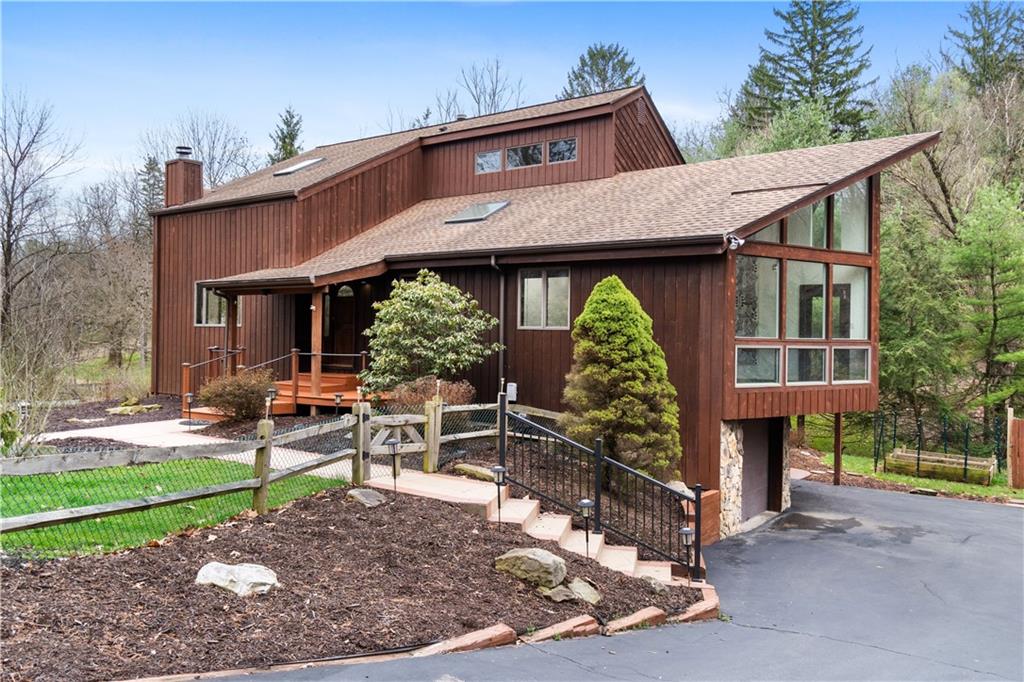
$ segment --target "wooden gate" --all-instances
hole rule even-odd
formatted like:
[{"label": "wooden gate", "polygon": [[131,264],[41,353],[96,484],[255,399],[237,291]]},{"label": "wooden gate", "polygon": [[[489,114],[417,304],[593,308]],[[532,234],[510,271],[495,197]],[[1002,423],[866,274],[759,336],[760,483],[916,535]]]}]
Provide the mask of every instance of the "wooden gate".
[{"label": "wooden gate", "polygon": [[1024,419],[1015,418],[1013,408],[1007,408],[1007,433],[1006,444],[1008,475],[1008,480],[1011,487],[1015,488],[1024,489]]}]

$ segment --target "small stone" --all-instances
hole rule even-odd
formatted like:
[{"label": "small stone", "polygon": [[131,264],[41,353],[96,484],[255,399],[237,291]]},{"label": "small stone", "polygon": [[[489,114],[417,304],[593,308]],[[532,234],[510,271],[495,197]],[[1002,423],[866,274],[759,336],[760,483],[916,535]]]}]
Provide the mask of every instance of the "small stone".
[{"label": "small stone", "polygon": [[161,404],[146,404],[144,405],[135,405],[107,408],[106,412],[113,415],[130,416],[155,411],[161,408]]},{"label": "small stone", "polygon": [[560,584],[565,577],[567,571],[564,559],[546,550],[538,548],[512,549],[495,559],[495,568],[500,571],[508,573],[536,585],[551,588]]},{"label": "small stone", "polygon": [[494,474],[488,468],[481,466],[465,463],[457,463],[454,468],[454,473],[483,481],[494,483]]},{"label": "small stone", "polygon": [[538,587],[538,592],[545,597],[555,602],[573,601],[577,599],[577,595],[574,591],[563,585],[559,585],[553,588]]},{"label": "small stone", "polygon": [[353,499],[368,508],[373,508],[385,502],[387,498],[382,494],[376,490],[361,488],[356,488],[348,491],[346,497]]},{"label": "small stone", "polygon": [[72,417],[65,420],[70,423],[81,424],[90,424],[102,422],[106,421],[106,417],[88,418],[82,418]]},{"label": "small stone", "polygon": [[933,489],[927,488],[914,488],[909,492],[912,494],[930,496],[937,496],[938,491]]},{"label": "small stone", "polygon": [[567,585],[572,593],[579,599],[593,605],[598,604],[603,597],[598,590],[586,580],[579,578],[575,578]]},{"label": "small stone", "polygon": [[652,576],[642,576],[641,578],[650,588],[656,595],[664,595],[669,593],[669,588],[663,583]]},{"label": "small stone", "polygon": [[136,397],[132,396],[134,397],[129,397],[122,401],[120,404],[121,407],[128,407],[135,406],[140,404],[140,400]]},{"label": "small stone", "polygon": [[206,564],[199,570],[195,582],[200,585],[211,584],[233,592],[242,597],[252,594],[263,594],[275,587],[280,587],[275,572],[268,568],[257,564],[245,564],[229,565],[218,562],[211,562]]}]

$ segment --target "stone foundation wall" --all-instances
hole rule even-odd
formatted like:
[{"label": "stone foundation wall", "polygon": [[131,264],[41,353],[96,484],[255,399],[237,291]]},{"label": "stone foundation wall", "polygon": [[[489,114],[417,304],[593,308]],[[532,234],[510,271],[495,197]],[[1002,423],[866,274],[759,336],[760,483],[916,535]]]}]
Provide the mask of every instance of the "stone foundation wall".
[{"label": "stone foundation wall", "polygon": [[785,511],[791,506],[790,477],[790,417],[783,417],[782,467],[782,484],[781,511]]},{"label": "stone foundation wall", "polygon": [[720,537],[724,538],[736,534],[739,530],[742,517],[742,478],[743,456],[743,430],[741,422],[724,420],[721,424],[720,449]]}]

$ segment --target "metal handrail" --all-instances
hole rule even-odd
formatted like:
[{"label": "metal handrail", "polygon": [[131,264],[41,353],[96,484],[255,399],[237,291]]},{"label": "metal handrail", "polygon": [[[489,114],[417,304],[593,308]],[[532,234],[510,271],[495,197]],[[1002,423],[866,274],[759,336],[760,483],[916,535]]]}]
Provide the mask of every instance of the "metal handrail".
[{"label": "metal handrail", "polygon": [[583,451],[587,454],[593,456],[595,451],[557,432],[547,428],[523,416],[508,411],[506,416],[522,422],[530,427],[541,431],[544,435],[562,442],[572,447]]},{"label": "metal handrail", "polygon": [[647,483],[652,484],[664,491],[691,502],[695,501],[696,497],[692,492],[688,495],[681,491],[675,489],[657,480],[610,457],[604,458],[604,464],[609,465],[622,470],[638,478]]},{"label": "metal handrail", "polygon": [[292,354],[288,352],[288,354],[280,356],[276,358],[269,360],[253,365],[248,365],[243,369],[248,370],[257,369],[280,361],[286,359],[291,358]]},{"label": "metal handrail", "polygon": [[[247,350],[243,347],[230,351],[226,351],[224,355],[216,357],[197,363],[189,363],[189,367],[194,369],[195,368],[201,367],[214,362],[222,362],[227,358],[237,355]],[[215,347],[214,349],[218,350],[220,349]]]}]

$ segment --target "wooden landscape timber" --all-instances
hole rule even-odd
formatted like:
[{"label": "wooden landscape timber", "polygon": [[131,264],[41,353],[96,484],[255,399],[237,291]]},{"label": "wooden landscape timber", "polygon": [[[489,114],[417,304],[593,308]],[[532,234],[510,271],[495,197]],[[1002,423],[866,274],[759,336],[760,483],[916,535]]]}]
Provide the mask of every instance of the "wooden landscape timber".
[{"label": "wooden landscape timber", "polygon": [[895,473],[926,478],[974,483],[984,485],[991,485],[996,463],[994,458],[967,457],[933,452],[910,450],[903,448],[898,448],[884,458],[884,472]]}]

